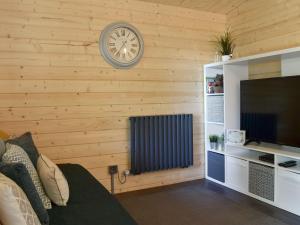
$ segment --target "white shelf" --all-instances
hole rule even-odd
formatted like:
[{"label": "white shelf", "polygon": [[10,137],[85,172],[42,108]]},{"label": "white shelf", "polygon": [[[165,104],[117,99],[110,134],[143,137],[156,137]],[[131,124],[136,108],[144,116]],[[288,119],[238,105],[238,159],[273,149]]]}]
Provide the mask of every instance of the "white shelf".
[{"label": "white shelf", "polygon": [[208,151],[220,154],[225,155],[225,153],[226,152],[217,150],[207,149],[207,151]]},{"label": "white shelf", "polygon": [[273,59],[281,59],[281,57],[287,55],[291,54],[298,53],[300,54],[300,47],[294,47],[296,48],[292,48],[281,50],[265,53],[249,56],[231,60],[226,62],[218,62],[205,65],[206,68],[211,68],[222,69],[223,67],[223,65],[244,65],[249,63],[250,62],[261,61]]},{"label": "white shelf", "polygon": [[224,93],[210,93],[212,94],[207,93],[206,96],[224,96]]},{"label": "white shelf", "polygon": [[224,123],[220,122],[212,122],[208,121],[205,123],[209,124],[220,125],[224,125]]},{"label": "white shelf", "polygon": [[[262,143],[263,144],[257,145],[252,144],[250,145],[242,146],[238,146],[239,147],[239,148],[251,150],[258,151],[271,154],[287,157],[288,157],[300,160],[300,149],[298,148],[287,147],[283,147],[278,145]],[[225,144],[227,145],[225,146],[238,147],[234,145]]]},{"label": "white shelf", "polygon": [[[230,145],[226,144],[226,146],[247,150],[249,150],[248,152],[235,150],[227,150],[225,151],[225,155],[238,158],[257,163],[265,165],[272,167],[278,168],[282,170],[288,171],[300,174],[300,162],[296,160],[300,160],[300,152],[295,152],[292,150],[280,150],[282,147],[275,145],[271,145],[275,147],[271,149],[270,145],[266,145],[269,147],[263,146],[240,146]],[[259,160],[259,154],[260,156],[262,152],[263,153],[273,154],[278,157],[278,156],[289,157],[285,160],[294,160],[298,162],[296,166],[288,168],[282,167],[276,164],[279,163],[274,164],[270,163]]]},{"label": "white shelf", "polygon": [[251,162],[252,162],[264,165],[271,167],[275,167],[275,165],[271,163],[266,162],[259,160],[259,156],[260,154],[254,152],[250,153],[241,152],[239,153],[230,153],[226,152],[225,155],[241,159]]},{"label": "white shelf", "polygon": [[299,162],[296,166],[287,168],[279,166],[277,167],[281,170],[287,171],[300,174],[300,167]]}]

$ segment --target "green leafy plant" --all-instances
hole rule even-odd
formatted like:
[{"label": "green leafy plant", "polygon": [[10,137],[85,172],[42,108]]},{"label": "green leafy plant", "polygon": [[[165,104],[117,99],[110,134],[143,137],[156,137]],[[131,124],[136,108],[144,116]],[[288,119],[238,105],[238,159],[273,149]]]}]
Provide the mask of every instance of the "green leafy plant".
[{"label": "green leafy plant", "polygon": [[209,139],[211,143],[215,143],[218,142],[218,136],[216,135],[209,135]]},{"label": "green leafy plant", "polygon": [[217,52],[221,55],[229,55],[233,54],[233,52],[235,48],[234,39],[230,28],[227,28],[222,35],[218,36],[216,36],[214,43],[215,43]]}]

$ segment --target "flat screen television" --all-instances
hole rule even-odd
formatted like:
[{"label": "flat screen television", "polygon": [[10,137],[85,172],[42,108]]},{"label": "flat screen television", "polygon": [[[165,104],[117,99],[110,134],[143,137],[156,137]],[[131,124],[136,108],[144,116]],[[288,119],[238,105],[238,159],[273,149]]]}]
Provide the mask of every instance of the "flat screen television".
[{"label": "flat screen television", "polygon": [[296,147],[300,147],[300,76],[292,76],[290,77],[285,77],[253,80],[241,81],[240,90],[241,96],[241,130],[246,130],[246,136],[248,140],[259,142],[265,142]]}]

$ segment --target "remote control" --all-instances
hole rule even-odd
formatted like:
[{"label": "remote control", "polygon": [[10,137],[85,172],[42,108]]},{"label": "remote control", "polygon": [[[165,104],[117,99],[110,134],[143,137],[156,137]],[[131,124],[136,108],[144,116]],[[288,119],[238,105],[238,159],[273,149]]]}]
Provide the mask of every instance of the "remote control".
[{"label": "remote control", "polygon": [[290,161],[288,161],[283,163],[279,163],[279,166],[286,167],[284,168],[292,167],[297,165],[297,162],[292,160]]}]

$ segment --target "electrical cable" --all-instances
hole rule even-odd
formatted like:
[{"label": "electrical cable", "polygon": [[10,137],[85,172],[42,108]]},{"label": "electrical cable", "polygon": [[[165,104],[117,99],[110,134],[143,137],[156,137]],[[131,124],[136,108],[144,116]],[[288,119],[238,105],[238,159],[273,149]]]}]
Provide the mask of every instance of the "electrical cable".
[{"label": "electrical cable", "polygon": [[111,174],[111,194],[114,194],[115,190],[114,183],[114,174]]},{"label": "electrical cable", "polygon": [[124,175],[124,180],[122,181],[121,177],[120,179],[120,174],[118,171],[118,179],[121,184],[125,184],[127,179],[127,177],[124,173],[123,177]]}]

